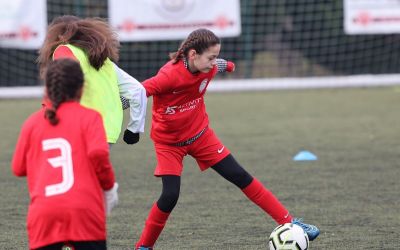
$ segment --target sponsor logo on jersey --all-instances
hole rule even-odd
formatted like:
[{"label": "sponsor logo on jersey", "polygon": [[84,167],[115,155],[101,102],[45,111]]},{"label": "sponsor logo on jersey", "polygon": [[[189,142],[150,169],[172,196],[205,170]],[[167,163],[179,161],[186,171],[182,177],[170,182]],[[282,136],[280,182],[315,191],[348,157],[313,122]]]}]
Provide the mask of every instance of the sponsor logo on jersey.
[{"label": "sponsor logo on jersey", "polygon": [[175,114],[176,113],[175,109],[179,106],[170,106],[172,107],[167,107],[166,112],[165,110],[165,114]]},{"label": "sponsor logo on jersey", "polygon": [[202,99],[202,97],[198,97],[200,98],[197,98],[184,104],[177,106],[170,106],[166,108],[165,113],[166,114],[172,115],[176,113],[177,112],[184,112],[192,110],[196,108],[201,101]]}]

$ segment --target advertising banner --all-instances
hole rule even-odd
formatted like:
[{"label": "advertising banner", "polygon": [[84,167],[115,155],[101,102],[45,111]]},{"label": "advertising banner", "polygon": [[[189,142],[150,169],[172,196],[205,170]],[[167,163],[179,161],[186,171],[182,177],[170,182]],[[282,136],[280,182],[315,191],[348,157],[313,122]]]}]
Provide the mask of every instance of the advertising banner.
[{"label": "advertising banner", "polygon": [[0,0],[0,47],[24,49],[37,49],[41,47],[45,37],[47,24],[46,0]]},{"label": "advertising banner", "polygon": [[346,34],[381,34],[400,33],[400,0],[344,0],[344,26]]},{"label": "advertising banner", "polygon": [[121,41],[140,41],[163,40],[178,40],[186,38],[189,33],[194,30],[200,28],[206,28],[211,30],[217,35],[221,37],[232,37],[240,35],[241,31],[240,14],[240,4],[239,0],[108,0],[109,12],[109,21],[112,27],[116,29]]}]

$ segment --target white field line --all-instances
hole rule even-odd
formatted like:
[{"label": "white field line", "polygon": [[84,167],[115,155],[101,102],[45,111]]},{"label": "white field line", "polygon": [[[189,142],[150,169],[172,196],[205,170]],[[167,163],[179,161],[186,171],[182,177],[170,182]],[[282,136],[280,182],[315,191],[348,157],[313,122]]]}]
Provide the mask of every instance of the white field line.
[{"label": "white field line", "polygon": [[[366,87],[391,86],[400,85],[400,74],[387,74],[385,75],[358,75],[352,76],[318,77],[296,78],[274,78],[252,79],[222,80],[218,80],[212,81],[207,90],[211,92],[258,91],[272,90],[291,89],[307,89],[330,88],[343,88]],[[0,87],[0,98],[38,98],[43,96],[43,86],[35,86],[31,87]]]}]

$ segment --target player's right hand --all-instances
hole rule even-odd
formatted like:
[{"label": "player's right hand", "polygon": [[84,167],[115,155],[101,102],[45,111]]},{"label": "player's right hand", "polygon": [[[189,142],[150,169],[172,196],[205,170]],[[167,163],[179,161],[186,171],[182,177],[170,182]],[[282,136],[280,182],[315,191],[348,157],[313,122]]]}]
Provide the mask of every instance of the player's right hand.
[{"label": "player's right hand", "polygon": [[124,133],[123,139],[126,143],[132,145],[130,144],[135,144],[139,141],[140,135],[139,137],[139,133],[134,133],[127,129],[126,129]]}]

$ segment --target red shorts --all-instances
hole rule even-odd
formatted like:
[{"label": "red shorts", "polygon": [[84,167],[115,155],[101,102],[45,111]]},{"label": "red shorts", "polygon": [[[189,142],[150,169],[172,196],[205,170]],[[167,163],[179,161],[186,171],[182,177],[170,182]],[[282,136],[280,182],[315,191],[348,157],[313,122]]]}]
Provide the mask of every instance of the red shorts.
[{"label": "red shorts", "polygon": [[174,175],[181,176],[183,169],[183,157],[190,154],[197,162],[201,171],[203,171],[216,164],[230,154],[229,149],[224,146],[211,128],[208,128],[206,132],[191,144],[186,146],[176,146],[158,143],[154,143],[157,160],[157,165],[154,174],[155,176],[168,175]]}]

